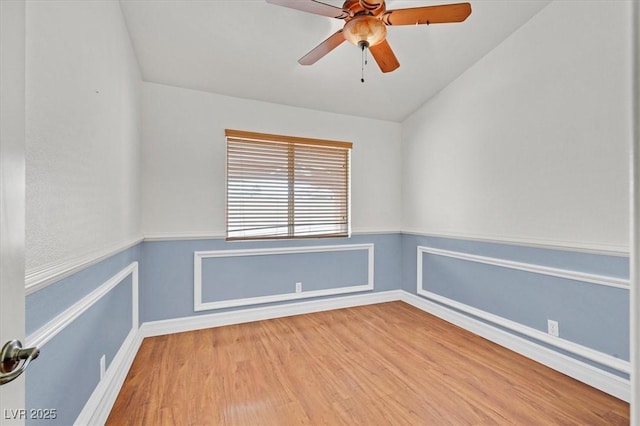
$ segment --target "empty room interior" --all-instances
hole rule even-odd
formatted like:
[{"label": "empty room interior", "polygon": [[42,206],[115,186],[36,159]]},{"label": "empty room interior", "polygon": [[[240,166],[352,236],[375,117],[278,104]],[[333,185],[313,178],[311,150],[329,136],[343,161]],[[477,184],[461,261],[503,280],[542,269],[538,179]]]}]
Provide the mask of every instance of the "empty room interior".
[{"label": "empty room interior", "polygon": [[1,387],[24,386],[23,412],[3,403],[2,423],[88,425],[225,424],[630,424],[635,409],[632,304],[633,215],[634,63],[635,6],[633,1],[483,0],[460,3],[427,0],[347,1],[10,0],[3,4],[3,62],[8,54],[6,12],[23,24],[14,43],[22,85],[16,96],[24,107],[24,296],[24,343],[40,350],[21,377]]}]

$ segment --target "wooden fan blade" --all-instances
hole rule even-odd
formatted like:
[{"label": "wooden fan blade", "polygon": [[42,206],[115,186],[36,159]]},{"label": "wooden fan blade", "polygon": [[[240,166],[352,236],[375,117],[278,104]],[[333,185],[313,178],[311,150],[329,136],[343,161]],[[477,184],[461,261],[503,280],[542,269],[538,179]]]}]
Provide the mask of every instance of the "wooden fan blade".
[{"label": "wooden fan blade", "polygon": [[331,51],[341,44],[345,40],[342,29],[340,29],[304,56],[297,61],[302,65],[312,65]]},{"label": "wooden fan blade", "polygon": [[344,19],[351,16],[349,11],[344,9],[327,4],[314,0],[265,0],[269,3],[294,9],[314,14],[340,19]]},{"label": "wooden fan blade", "polygon": [[469,3],[459,3],[453,4],[390,10],[384,13],[381,19],[387,25],[405,25],[428,24],[463,22],[471,13],[471,7]]},{"label": "wooden fan blade", "polygon": [[369,50],[379,66],[382,72],[385,73],[393,71],[399,67],[400,65],[396,57],[386,39],[380,43],[376,45],[369,47]]}]

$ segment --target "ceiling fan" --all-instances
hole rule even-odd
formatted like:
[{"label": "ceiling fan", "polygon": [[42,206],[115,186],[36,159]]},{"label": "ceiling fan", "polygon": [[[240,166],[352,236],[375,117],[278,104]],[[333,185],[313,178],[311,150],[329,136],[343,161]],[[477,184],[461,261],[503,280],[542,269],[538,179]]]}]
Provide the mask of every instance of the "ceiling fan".
[{"label": "ceiling fan", "polygon": [[387,26],[447,23],[463,22],[471,13],[471,7],[469,3],[464,3],[386,10],[385,0],[346,0],[341,8],[314,0],[265,0],[270,3],[310,13],[345,20],[344,27],[332,35],[297,61],[302,65],[312,65],[346,40],[361,48],[363,52],[368,48],[383,73],[390,72],[401,66],[386,39]]}]

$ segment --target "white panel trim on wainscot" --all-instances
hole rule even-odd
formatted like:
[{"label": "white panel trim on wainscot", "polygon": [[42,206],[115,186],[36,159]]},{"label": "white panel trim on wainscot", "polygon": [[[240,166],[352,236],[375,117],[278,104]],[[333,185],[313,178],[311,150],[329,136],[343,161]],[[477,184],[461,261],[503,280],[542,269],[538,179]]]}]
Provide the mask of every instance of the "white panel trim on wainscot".
[{"label": "white panel trim on wainscot", "polygon": [[125,242],[93,251],[85,255],[62,262],[58,262],[28,271],[25,273],[25,295],[29,295],[43,288],[75,273],[134,246],[142,242],[143,238],[140,236]]},{"label": "white panel trim on wainscot", "polygon": [[[260,304],[334,295],[374,290],[374,244],[352,244],[350,245],[335,245],[277,248],[249,249],[204,251],[194,251],[194,311],[200,311]],[[333,288],[295,293],[289,293],[212,302],[202,302],[202,260],[206,258],[270,255],[349,251],[355,250],[368,250],[367,283],[355,286]]]},{"label": "white panel trim on wainscot", "polygon": [[114,288],[130,275],[132,275],[132,329],[138,330],[138,303],[136,303],[138,298],[138,262],[133,262],[101,285],[93,291],[78,301],[34,332],[26,338],[27,346],[33,346],[42,347],[52,339]]},{"label": "white panel trim on wainscot", "polygon": [[486,243],[505,244],[536,248],[577,252],[620,257],[629,257],[629,248],[624,246],[592,243],[561,241],[543,240],[533,238],[500,236],[486,236],[473,234],[453,233],[439,233],[423,232],[415,230],[403,230],[401,234],[438,238],[474,241]]},{"label": "white panel trim on wainscot", "polygon": [[[104,377],[99,381],[74,424],[79,426],[83,425],[104,424],[123,384],[139,348],[142,342],[142,338],[139,333],[138,278],[138,262],[133,262],[114,276],[93,292],[97,296],[92,304],[105,295],[131,273],[132,277],[132,328],[114,357],[105,373]],[[80,304],[83,299],[75,304]]]},{"label": "white panel trim on wainscot", "polygon": [[507,260],[498,258],[476,255],[462,252],[439,249],[422,246],[418,246],[418,255],[420,259],[419,267],[421,268],[421,254],[425,253],[496,266],[562,278],[583,282],[625,289],[629,289],[629,280],[625,279],[570,270],[543,266],[535,264]]},{"label": "white panel trim on wainscot", "polygon": [[[463,253],[417,246],[417,278],[416,286],[418,294],[429,299],[521,334],[598,363],[626,374],[630,374],[630,363],[595,350],[564,339],[550,335],[541,331],[456,301],[423,289],[422,284],[423,275],[422,254],[427,253],[450,257],[542,274],[599,284],[628,289],[628,285],[619,285],[619,279],[597,275],[593,275],[553,268],[548,268],[537,265],[508,261],[501,259],[491,258]],[[614,280],[607,284],[606,280]]]},{"label": "white panel trim on wainscot", "polygon": [[138,279],[138,262],[133,262],[127,266],[86,296],[79,300],[26,338],[26,346],[37,346],[41,348],[79,317],[130,275],[132,279],[132,322],[130,331],[111,362],[104,376],[92,393],[74,424],[78,425],[99,424],[104,424],[141,343],[142,339],[139,334]]}]

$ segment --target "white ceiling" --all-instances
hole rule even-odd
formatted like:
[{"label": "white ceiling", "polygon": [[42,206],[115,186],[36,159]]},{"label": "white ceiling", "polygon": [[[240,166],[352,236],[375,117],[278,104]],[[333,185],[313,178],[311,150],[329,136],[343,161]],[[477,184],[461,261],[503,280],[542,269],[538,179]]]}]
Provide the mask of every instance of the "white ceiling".
[{"label": "white ceiling", "polygon": [[[345,42],[312,66],[300,66],[297,60],[342,26],[344,21],[302,12],[267,3],[263,0],[121,0],[122,8],[145,81],[312,109],[400,122],[487,53],[548,4],[550,0],[469,0],[473,11],[464,23],[388,27],[388,40],[401,65],[395,72],[382,74],[372,57],[365,69],[365,83],[360,83],[361,53],[357,47]],[[392,9],[461,2],[465,0],[443,1],[417,0],[411,1],[387,0],[387,9]],[[341,7],[342,1],[324,0],[330,4]]]}]

